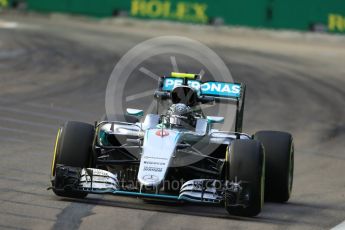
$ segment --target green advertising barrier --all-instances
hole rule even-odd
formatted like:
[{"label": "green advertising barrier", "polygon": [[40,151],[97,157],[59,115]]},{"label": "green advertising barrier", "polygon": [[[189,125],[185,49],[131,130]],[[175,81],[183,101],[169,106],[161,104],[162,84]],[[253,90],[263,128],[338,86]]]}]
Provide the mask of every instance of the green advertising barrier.
[{"label": "green advertising barrier", "polygon": [[267,21],[266,27],[275,28],[280,28],[304,30],[314,30],[316,26],[321,30],[332,32],[345,32],[345,1],[341,0],[312,0],[303,0],[305,1],[297,0],[291,0],[287,1],[281,0],[277,0],[275,1],[271,1],[272,9],[272,19]]},{"label": "green advertising barrier", "polygon": [[155,18],[190,22],[205,23],[211,23],[219,20],[226,24],[235,24],[253,26],[259,26],[263,23],[263,19],[266,5],[266,0],[258,0],[254,2],[250,0],[235,1],[227,0],[221,0],[215,1],[207,0],[191,1],[169,0],[171,1],[163,0],[131,0],[130,15],[136,17],[151,18]]},{"label": "green advertising barrier", "polygon": [[[175,21],[205,24],[212,23],[223,23],[227,25],[235,25],[278,29],[311,30],[327,31],[338,33],[345,33],[345,4],[344,0],[268,0],[219,0],[215,1],[209,0],[27,0],[29,10],[44,12],[57,12],[87,15],[97,17],[109,17],[119,15],[125,15],[145,19],[161,19]],[[6,2],[9,0],[0,0],[0,7],[2,2]]]},{"label": "green advertising barrier", "polygon": [[152,18],[157,18],[174,20],[181,21],[203,23],[209,22],[209,6],[207,0],[195,2],[189,1],[190,2],[184,1],[172,0],[168,1],[160,0],[131,0],[130,15],[135,17]]}]

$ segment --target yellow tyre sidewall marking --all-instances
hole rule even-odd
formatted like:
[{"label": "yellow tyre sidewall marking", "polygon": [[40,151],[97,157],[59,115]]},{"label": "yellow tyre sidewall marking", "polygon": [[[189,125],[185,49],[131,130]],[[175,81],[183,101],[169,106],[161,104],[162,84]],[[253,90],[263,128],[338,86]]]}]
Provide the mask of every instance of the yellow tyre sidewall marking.
[{"label": "yellow tyre sidewall marking", "polygon": [[225,165],[226,163],[225,170],[226,168],[225,174],[225,178],[228,179],[230,175],[229,174],[229,166],[230,162],[228,162],[228,158],[230,145],[228,145],[226,149],[225,160]]},{"label": "yellow tyre sidewall marking", "polygon": [[225,161],[227,162],[229,151],[229,147],[231,146],[227,146],[225,157]]},{"label": "yellow tyre sidewall marking", "polygon": [[51,175],[54,176],[55,172],[55,165],[57,153],[58,148],[58,144],[61,131],[61,129],[59,129],[57,133],[56,139],[55,143],[53,156],[51,170]]},{"label": "yellow tyre sidewall marking", "polygon": [[266,180],[265,176],[266,164],[265,153],[263,157],[262,173],[260,180],[261,180],[261,198],[260,196],[261,202],[260,200],[261,204],[261,208],[263,207],[264,203],[265,186],[265,178]]}]

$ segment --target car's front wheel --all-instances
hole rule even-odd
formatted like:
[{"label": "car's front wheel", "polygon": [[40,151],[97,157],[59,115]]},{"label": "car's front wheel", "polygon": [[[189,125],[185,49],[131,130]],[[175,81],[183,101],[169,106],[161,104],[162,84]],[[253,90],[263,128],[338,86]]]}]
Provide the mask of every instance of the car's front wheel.
[{"label": "car's front wheel", "polygon": [[261,211],[264,200],[264,188],[265,172],[264,174],[265,166],[265,155],[261,143],[254,140],[234,140],[231,145],[230,145],[226,155],[227,170],[226,179],[231,182],[237,181],[248,182],[247,191],[248,197],[247,206],[241,206],[229,205],[229,201],[227,200],[227,196],[225,196],[225,207],[230,214],[241,216],[257,216]]},{"label": "car's front wheel", "polygon": [[61,165],[74,167],[81,168],[91,167],[91,148],[94,136],[94,126],[85,123],[73,121],[69,121],[64,124],[58,131],[55,144],[51,170],[52,180],[52,185],[54,193],[59,196],[78,198],[83,198],[88,194],[85,192],[74,191],[66,190],[58,190],[54,188],[57,183],[56,179],[56,171],[57,165]]}]

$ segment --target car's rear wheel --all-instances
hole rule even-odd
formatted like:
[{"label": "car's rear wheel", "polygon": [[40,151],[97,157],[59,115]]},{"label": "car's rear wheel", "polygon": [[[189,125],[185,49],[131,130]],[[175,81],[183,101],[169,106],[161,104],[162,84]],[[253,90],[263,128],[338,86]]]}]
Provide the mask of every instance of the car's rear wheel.
[{"label": "car's rear wheel", "polygon": [[62,165],[80,168],[92,167],[91,148],[94,136],[94,128],[92,125],[80,122],[70,121],[65,123],[63,127],[59,129],[56,139],[53,156],[51,173],[52,177],[52,184],[54,193],[59,196],[78,198],[84,198],[87,194],[86,192],[82,192],[66,190],[58,190],[54,188],[56,177],[55,177],[57,165]]},{"label": "car's rear wheel", "polygon": [[237,181],[250,182],[247,186],[248,200],[246,206],[237,206],[229,205],[226,195],[225,202],[225,207],[229,213],[233,215],[244,216],[255,216],[259,214],[262,208],[264,200],[264,190],[265,172],[264,174],[265,166],[265,157],[263,149],[261,143],[257,141],[253,140],[235,140],[229,147],[226,157],[227,164],[228,166],[226,178],[229,181]]},{"label": "car's rear wheel", "polygon": [[294,150],[293,139],[291,134],[285,132],[273,131],[259,131],[254,135],[254,139],[260,141],[263,145],[265,150],[266,160],[266,182],[265,199],[269,201],[282,202],[288,201],[291,195],[292,186],[293,182],[294,160]]}]

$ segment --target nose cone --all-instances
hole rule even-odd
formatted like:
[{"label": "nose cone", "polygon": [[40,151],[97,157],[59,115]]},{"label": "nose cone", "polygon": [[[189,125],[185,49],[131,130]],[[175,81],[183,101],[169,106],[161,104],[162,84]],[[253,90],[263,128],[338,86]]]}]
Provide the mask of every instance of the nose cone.
[{"label": "nose cone", "polygon": [[153,187],[159,187],[163,183],[169,166],[177,144],[179,140],[179,133],[175,131],[166,129],[163,130],[159,129],[151,129],[146,131],[143,147],[143,152],[139,168],[138,179],[139,183],[144,186]]}]

